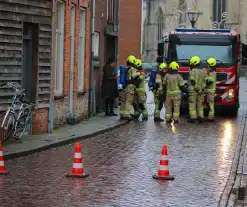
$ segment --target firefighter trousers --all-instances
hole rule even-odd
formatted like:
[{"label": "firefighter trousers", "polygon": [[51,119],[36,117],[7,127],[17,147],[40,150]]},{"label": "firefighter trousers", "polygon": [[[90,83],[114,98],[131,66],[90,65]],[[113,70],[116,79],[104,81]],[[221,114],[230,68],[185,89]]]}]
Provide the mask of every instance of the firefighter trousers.
[{"label": "firefighter trousers", "polygon": [[204,96],[206,94],[202,93],[192,93],[194,94],[189,94],[188,100],[189,102],[189,115],[191,119],[197,119],[198,117],[203,118],[204,118],[204,112],[203,108]]},{"label": "firefighter trousers", "polygon": [[124,98],[125,102],[124,107],[124,112],[123,117],[125,118],[129,118],[130,116],[131,107],[133,103],[134,99],[134,94],[135,96],[136,89],[135,85],[131,84],[130,84],[128,85],[127,85],[124,91],[125,91],[124,94]]},{"label": "firefighter trousers", "polygon": [[122,90],[120,94],[120,118],[123,118],[124,114],[125,106],[125,88],[123,89]]},{"label": "firefighter trousers", "polygon": [[214,110],[215,105],[214,103],[215,93],[213,92],[208,92],[204,95],[206,95],[206,99],[209,107],[209,111],[208,118],[209,120],[213,120],[215,115],[215,108]]},{"label": "firefighter trousers", "polygon": [[157,91],[156,93],[155,91],[154,96],[155,109],[154,116],[156,118],[160,118],[160,113],[163,107],[163,101],[160,100],[160,95]]},{"label": "firefighter trousers", "polygon": [[134,112],[134,116],[139,117],[140,115],[140,110],[138,106],[138,98],[137,91],[134,96],[134,100],[132,105],[133,105]]},{"label": "firefighter trousers", "polygon": [[180,113],[181,99],[181,95],[180,93],[178,94],[170,94],[166,96],[166,100],[165,104],[166,108],[166,116],[165,114],[166,121],[171,121],[172,118],[174,121],[178,121],[179,119]]},{"label": "firefighter trousers", "polygon": [[136,105],[137,109],[135,115],[140,116],[141,113],[143,116],[143,118],[147,118],[148,116],[148,112],[146,102],[147,99],[146,92],[142,92],[138,91],[136,94],[137,99],[136,100]]}]

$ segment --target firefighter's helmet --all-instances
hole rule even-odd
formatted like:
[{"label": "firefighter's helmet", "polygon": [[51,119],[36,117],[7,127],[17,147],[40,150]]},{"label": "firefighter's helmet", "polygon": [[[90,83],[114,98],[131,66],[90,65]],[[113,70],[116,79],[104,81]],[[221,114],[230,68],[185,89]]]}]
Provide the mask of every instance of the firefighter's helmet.
[{"label": "firefighter's helmet", "polygon": [[159,70],[162,71],[168,66],[164,63],[161,63],[159,66]]},{"label": "firefighter's helmet", "polygon": [[135,63],[138,68],[142,66],[142,61],[140,59],[136,59],[136,62]]},{"label": "firefighter's helmet", "polygon": [[128,62],[132,64],[136,64],[136,60],[135,56],[130,55],[129,57],[128,55],[127,62]]},{"label": "firefighter's helmet", "polygon": [[178,70],[179,68],[179,64],[176,62],[174,61],[170,63],[169,68],[172,70]]},{"label": "firefighter's helmet", "polygon": [[210,58],[208,59],[207,60],[207,64],[211,67],[212,67],[216,66],[217,62],[218,61],[214,58]]},{"label": "firefighter's helmet", "polygon": [[193,56],[190,60],[190,65],[192,66],[196,66],[200,64],[201,62],[200,57],[196,56]]}]

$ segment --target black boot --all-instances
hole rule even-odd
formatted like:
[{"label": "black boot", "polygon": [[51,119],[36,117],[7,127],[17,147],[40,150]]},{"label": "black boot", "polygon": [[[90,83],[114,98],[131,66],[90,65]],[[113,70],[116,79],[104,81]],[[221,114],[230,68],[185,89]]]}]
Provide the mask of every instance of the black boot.
[{"label": "black boot", "polygon": [[110,116],[118,116],[112,109],[110,112]]},{"label": "black boot", "polygon": [[203,120],[206,122],[214,122],[216,120],[212,119],[207,119],[209,118]]},{"label": "black boot", "polygon": [[168,120],[165,122],[168,124],[172,123],[172,119]]},{"label": "black boot", "polygon": [[196,123],[196,119],[192,119],[190,118],[186,120],[190,123]]},{"label": "black boot", "polygon": [[109,105],[110,112],[110,116],[118,116],[114,111],[113,107],[114,103],[114,99],[111,99]]},{"label": "black boot", "polygon": [[110,116],[110,111],[109,104],[109,100],[108,97],[105,101],[105,116]]},{"label": "black boot", "polygon": [[146,116],[142,117],[143,122],[144,121],[147,121],[149,119],[147,118],[149,117]]},{"label": "black boot", "polygon": [[154,120],[156,122],[164,122],[164,120],[160,118],[155,117]]},{"label": "black boot", "polygon": [[139,115],[134,114],[130,114],[130,115],[133,119],[138,120],[139,119]]},{"label": "black boot", "polygon": [[134,120],[130,117],[122,117],[121,120],[133,121],[131,120]]},{"label": "black boot", "polygon": [[205,121],[204,118],[198,117],[197,119],[199,123],[203,123]]}]

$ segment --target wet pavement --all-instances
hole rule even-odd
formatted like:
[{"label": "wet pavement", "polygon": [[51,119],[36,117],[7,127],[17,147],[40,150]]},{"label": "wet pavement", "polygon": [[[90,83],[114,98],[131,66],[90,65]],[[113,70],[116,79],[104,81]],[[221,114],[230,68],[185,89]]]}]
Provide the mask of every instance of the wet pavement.
[{"label": "wet pavement", "polygon": [[[118,129],[81,141],[84,159],[84,165],[90,176],[85,179],[67,178],[64,176],[72,170],[74,143],[27,156],[6,161],[6,166],[10,174],[6,177],[0,177],[0,206],[7,207],[84,207],[108,207],[126,207],[139,206],[144,207],[169,206],[180,207],[194,207],[217,206],[220,200],[230,173],[240,129],[245,119],[247,101],[245,100],[246,94],[245,87],[242,91],[241,107],[238,118],[219,117],[216,123],[188,124],[183,117],[180,124],[173,126],[169,126],[163,123],[159,124],[153,122],[151,116],[149,122],[133,122]],[[168,145],[169,152],[170,172],[175,177],[175,181],[157,181],[151,178],[158,171],[161,148],[164,144]],[[151,97],[149,100],[150,114],[154,111]]]}]

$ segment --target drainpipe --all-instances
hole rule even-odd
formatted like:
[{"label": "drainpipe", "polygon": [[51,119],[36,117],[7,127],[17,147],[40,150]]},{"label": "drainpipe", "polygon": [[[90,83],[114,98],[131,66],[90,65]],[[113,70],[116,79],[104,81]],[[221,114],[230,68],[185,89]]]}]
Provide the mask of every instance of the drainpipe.
[{"label": "drainpipe", "polygon": [[[74,120],[73,119],[73,96],[74,74],[74,42],[74,31],[70,31],[70,72],[69,89],[69,101],[68,99],[69,111],[68,120],[67,120],[69,124],[73,124]],[[73,19],[74,23],[75,25],[75,19]],[[70,16],[72,17],[72,15]],[[70,19],[72,20],[72,18]],[[71,11],[72,13],[72,10]],[[72,30],[72,27],[71,28]]]},{"label": "drainpipe", "polygon": [[94,39],[95,21],[95,0],[91,0],[91,59],[90,63],[89,84],[89,100],[88,104],[89,112],[89,117],[92,117],[95,112],[94,111],[95,106],[94,99],[94,90],[95,92],[94,85],[94,50]]},{"label": "drainpipe", "polygon": [[119,58],[119,39],[120,41],[119,34],[120,34],[119,32],[120,14],[120,0],[117,0],[117,4],[116,8],[118,12],[116,12],[116,17],[115,15],[116,21],[115,30],[117,31],[118,35],[115,39],[115,70],[116,74],[118,72],[119,64],[118,65],[119,61],[118,62]]},{"label": "drainpipe", "polygon": [[141,12],[141,35],[140,50],[140,54],[141,60],[143,57],[142,58],[143,53],[142,55],[143,45],[143,23],[144,25],[143,18],[143,8],[144,0],[142,0],[141,5],[141,9],[142,7]]},{"label": "drainpipe", "polygon": [[54,110],[53,93],[53,76],[55,67],[54,58],[54,47],[55,29],[55,16],[56,0],[52,0],[52,29],[51,27],[52,33],[51,51],[51,68],[50,83],[50,87],[49,104],[49,108],[48,125],[48,133],[52,133],[53,128]]},{"label": "drainpipe", "polygon": [[[115,73],[118,74],[119,62],[119,43],[120,37],[119,38],[120,33],[119,31],[120,25],[119,27],[120,23],[120,0],[117,0],[117,4],[116,8],[117,10],[115,18],[116,18],[115,29],[117,32],[118,36],[116,37],[115,38]],[[118,108],[118,99],[115,99],[114,103],[114,107],[117,108]]]}]

